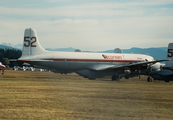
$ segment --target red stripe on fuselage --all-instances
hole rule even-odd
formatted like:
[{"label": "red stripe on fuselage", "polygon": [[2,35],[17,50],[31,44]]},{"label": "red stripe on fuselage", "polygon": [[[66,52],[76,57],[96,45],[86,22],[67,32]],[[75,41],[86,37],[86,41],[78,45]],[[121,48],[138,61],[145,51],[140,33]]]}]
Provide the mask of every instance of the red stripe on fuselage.
[{"label": "red stripe on fuselage", "polygon": [[19,61],[32,61],[37,60],[37,61],[41,60],[39,61],[44,60],[59,61],[75,62],[113,62],[128,63],[135,62],[139,62],[139,60],[114,60],[100,59],[61,59],[63,58],[59,59],[54,58],[50,59],[52,58],[48,59],[19,59]]}]

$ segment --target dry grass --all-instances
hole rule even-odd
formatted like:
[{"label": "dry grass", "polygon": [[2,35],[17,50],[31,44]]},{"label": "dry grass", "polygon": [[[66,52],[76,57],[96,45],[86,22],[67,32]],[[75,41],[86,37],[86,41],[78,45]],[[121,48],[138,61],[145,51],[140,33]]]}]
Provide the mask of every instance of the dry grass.
[{"label": "dry grass", "polygon": [[173,82],[166,83],[157,81],[150,83],[146,82],[146,77],[142,77],[141,79],[135,78],[128,80],[123,79],[118,82],[107,79],[88,80],[79,76],[75,74],[63,75],[50,72],[44,72],[16,71],[6,70],[5,75],[0,75],[0,119],[43,119],[47,120],[51,119],[61,120],[82,119],[96,119],[100,120],[101,119],[109,120],[116,119],[114,120],[135,119],[133,120],[143,119],[152,120],[173,119]]}]

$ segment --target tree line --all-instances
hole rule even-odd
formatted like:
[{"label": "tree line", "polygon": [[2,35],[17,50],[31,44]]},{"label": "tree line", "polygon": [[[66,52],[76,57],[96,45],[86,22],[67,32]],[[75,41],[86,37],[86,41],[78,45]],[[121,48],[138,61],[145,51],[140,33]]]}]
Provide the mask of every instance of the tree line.
[{"label": "tree line", "polygon": [[0,62],[5,65],[7,66],[7,65],[11,67],[16,66],[20,66],[24,63],[23,62],[15,61],[8,61],[11,59],[17,59],[21,57],[22,53],[22,51],[18,49],[2,49],[1,47],[0,52]]}]

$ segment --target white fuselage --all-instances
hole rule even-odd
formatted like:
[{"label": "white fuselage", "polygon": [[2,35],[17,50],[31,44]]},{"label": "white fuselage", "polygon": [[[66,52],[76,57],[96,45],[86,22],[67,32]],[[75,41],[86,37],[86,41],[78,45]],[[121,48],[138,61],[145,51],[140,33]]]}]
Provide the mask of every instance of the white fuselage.
[{"label": "white fuselage", "polygon": [[128,64],[134,62],[145,61],[143,60],[153,61],[153,57],[147,55],[137,54],[126,54],[108,53],[93,53],[75,52],[57,52],[47,51],[46,53],[39,55],[22,56],[19,60],[22,61],[26,61],[30,63],[31,64],[35,64],[41,66],[50,68],[54,69],[70,71],[77,71],[87,69],[95,69],[99,68],[103,65],[123,65]]},{"label": "white fuselage", "polygon": [[112,53],[95,53],[75,52],[58,52],[46,51],[40,44],[38,40],[37,34],[35,29],[29,28],[25,29],[23,43],[23,47],[22,54],[21,58],[17,59],[20,61],[24,61],[31,64],[31,65],[35,65],[46,68],[52,69],[57,72],[62,73],[76,72],[77,73],[85,77],[92,78],[98,78],[106,76],[116,76],[113,74],[119,74],[115,77],[123,76],[130,73],[129,69],[135,71],[140,70],[144,70],[149,69],[146,67],[148,63],[147,61],[154,61],[153,57],[147,55],[137,54],[132,54]]}]

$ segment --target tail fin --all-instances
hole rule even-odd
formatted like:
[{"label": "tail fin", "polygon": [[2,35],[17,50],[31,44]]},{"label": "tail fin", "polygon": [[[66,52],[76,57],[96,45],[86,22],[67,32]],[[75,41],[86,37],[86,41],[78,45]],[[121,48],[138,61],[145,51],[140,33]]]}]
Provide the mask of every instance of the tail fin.
[{"label": "tail fin", "polygon": [[31,28],[27,29],[26,28],[24,34],[24,38],[23,47],[22,56],[37,55],[39,55],[47,52],[40,44],[38,40],[38,39],[37,35],[36,30],[35,30]]},{"label": "tail fin", "polygon": [[169,43],[168,48],[167,55],[167,59],[170,59],[170,61],[167,61],[165,66],[163,67],[173,68],[173,43]]}]

